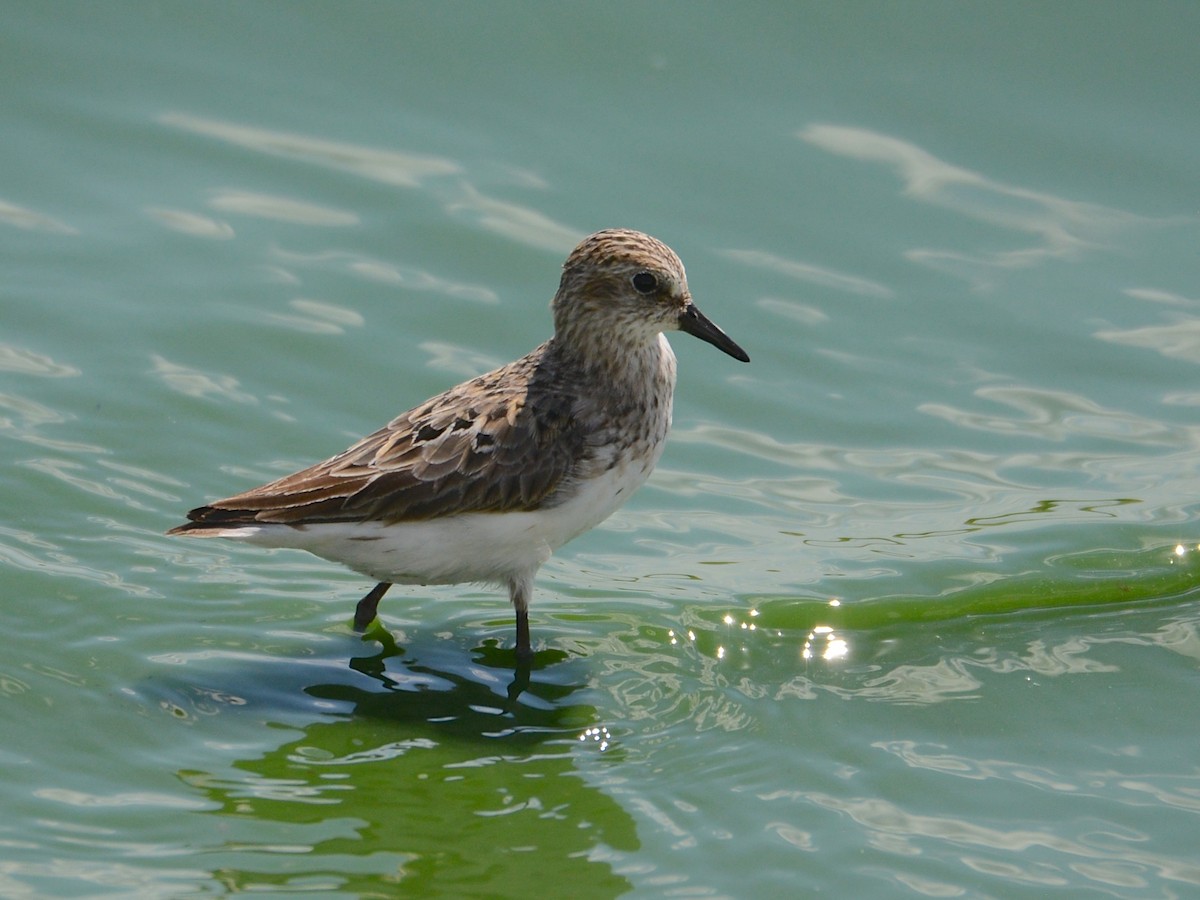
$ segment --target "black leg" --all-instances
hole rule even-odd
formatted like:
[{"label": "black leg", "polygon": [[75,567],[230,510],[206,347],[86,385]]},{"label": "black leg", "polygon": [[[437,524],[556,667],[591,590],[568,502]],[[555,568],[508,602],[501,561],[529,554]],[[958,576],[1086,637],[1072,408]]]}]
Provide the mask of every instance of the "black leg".
[{"label": "black leg", "polygon": [[510,599],[514,607],[516,615],[516,655],[518,660],[527,662],[533,659],[533,653],[531,647],[528,614],[528,608],[532,582],[532,572],[528,577],[512,579],[509,584]]},{"label": "black leg", "polygon": [[357,605],[354,620],[354,626],[357,631],[362,632],[377,618],[377,609],[380,601],[392,584],[387,582],[380,582],[361,599]]},{"label": "black leg", "polygon": [[520,696],[529,687],[531,675],[532,661],[532,654],[527,658],[523,657],[518,654],[514,671],[514,677],[507,690],[508,703],[504,708],[507,713],[515,711]]},{"label": "black leg", "polygon": [[534,656],[531,646],[528,613],[527,609],[519,608],[516,611],[516,655],[519,661],[530,661]]}]

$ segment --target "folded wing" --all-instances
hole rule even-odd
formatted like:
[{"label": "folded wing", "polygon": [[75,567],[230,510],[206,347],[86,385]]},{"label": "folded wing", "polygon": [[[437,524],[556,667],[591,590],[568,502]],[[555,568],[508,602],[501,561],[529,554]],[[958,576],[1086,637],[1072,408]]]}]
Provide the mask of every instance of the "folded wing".
[{"label": "folded wing", "polygon": [[260,524],[298,525],[349,520],[389,522],[414,521],[461,513],[534,510],[552,502],[557,491],[570,480],[585,450],[584,431],[577,422],[571,393],[539,384],[531,404],[529,386],[539,378],[538,353],[461,385],[401,415],[381,429],[328,460],[243,493],[191,510],[188,522],[168,533],[182,533]]}]

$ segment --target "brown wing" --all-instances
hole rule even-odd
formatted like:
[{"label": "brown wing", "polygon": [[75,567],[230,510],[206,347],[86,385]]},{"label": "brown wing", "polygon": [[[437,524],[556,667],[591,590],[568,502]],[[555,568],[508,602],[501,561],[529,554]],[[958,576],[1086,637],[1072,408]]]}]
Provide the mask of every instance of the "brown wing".
[{"label": "brown wing", "polygon": [[328,460],[249,491],[190,511],[189,521],[169,534],[257,523],[301,524],[353,520],[391,522],[426,519],[455,513],[538,509],[574,471],[584,452],[584,435],[574,414],[575,402],[569,390],[552,382],[540,348],[530,356],[461,385],[397,417],[385,427]]}]

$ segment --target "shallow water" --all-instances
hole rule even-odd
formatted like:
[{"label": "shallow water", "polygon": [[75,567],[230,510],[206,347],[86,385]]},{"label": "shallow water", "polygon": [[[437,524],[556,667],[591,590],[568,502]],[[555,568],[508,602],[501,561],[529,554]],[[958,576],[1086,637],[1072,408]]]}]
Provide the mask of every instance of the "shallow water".
[{"label": "shallow water", "polygon": [[[490,16],[456,7],[113,4],[9,9],[0,61],[6,139],[0,145],[0,229],[8,261],[0,303],[0,567],[7,649],[0,660],[0,895],[183,897],[254,891],[362,896],[521,896],[568,884],[570,896],[1188,896],[1197,892],[1198,486],[1200,329],[1195,178],[1200,158],[1194,4],[835,5],[554,10],[527,3]],[[546,337],[558,266],[577,236],[613,224],[645,229],[680,252],[700,306],[751,353],[747,367],[681,335],[675,431],[652,481],[612,520],[563,549],[540,573],[532,620],[538,667],[514,685],[511,610],[494,588],[394,589],[381,606],[384,627],[360,638],[349,625],[364,580],[302,554],[166,539],[186,508],[324,457],[431,393],[525,352]]]}]

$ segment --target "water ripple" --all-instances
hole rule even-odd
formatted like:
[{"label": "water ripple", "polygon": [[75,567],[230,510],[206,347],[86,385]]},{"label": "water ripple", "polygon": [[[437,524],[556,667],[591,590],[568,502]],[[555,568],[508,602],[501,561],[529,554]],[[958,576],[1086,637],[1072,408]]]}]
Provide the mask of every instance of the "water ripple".
[{"label": "water ripple", "polygon": [[219,211],[302,225],[328,227],[344,227],[360,224],[360,218],[356,213],[322,206],[292,198],[245,191],[225,189],[216,192],[208,202],[211,207]]},{"label": "water ripple", "polygon": [[765,251],[729,249],[722,251],[722,255],[737,262],[785,275],[795,279],[835,290],[858,295],[886,299],[894,296],[894,292],[886,286],[857,276],[837,272],[811,264],[783,258]]},{"label": "water ripple", "polygon": [[[275,248],[272,252],[273,258],[286,266],[282,271],[297,267],[327,268],[348,273],[367,280],[413,291],[438,293],[454,299],[490,304],[499,303],[497,295],[488,287],[449,279],[415,267],[382,261],[360,253],[339,251],[324,251],[303,253]],[[300,281],[293,275],[290,280]]]},{"label": "water ripple", "polygon": [[[1080,873],[1089,880],[1108,885],[1149,886],[1140,873],[1200,886],[1200,864],[1139,846],[1149,840],[1146,834],[1106,823],[1101,831],[1093,831],[1095,823],[1081,822],[1071,837],[1069,832],[1021,828],[1005,829],[984,825],[966,818],[916,812],[878,797],[838,796],[817,792],[795,794],[794,798],[845,815],[863,829],[869,842],[888,853],[906,856],[930,852],[930,845],[941,845],[950,855],[959,854],[962,864],[1019,883],[1062,887],[1077,881],[1070,873]],[[1004,853],[1003,860],[977,856],[967,847]],[[1114,869],[1119,863],[1129,867],[1119,874]],[[787,795],[773,795],[762,799],[776,801]],[[1015,862],[1012,854],[1022,854],[1022,862]]]},{"label": "water ripple", "polygon": [[145,598],[159,597],[158,593],[149,587],[131,582],[117,572],[106,571],[87,564],[50,541],[34,533],[0,525],[0,563],[15,569],[73,579],[79,579],[103,585],[128,595]]},{"label": "water ripple", "polygon": [[986,386],[976,390],[975,395],[985,400],[1014,409],[1017,415],[1009,416],[970,412],[946,404],[926,403],[917,407],[919,411],[951,422],[963,428],[989,431],[999,434],[1019,433],[1053,441],[1061,441],[1073,435],[1148,445],[1168,446],[1179,449],[1193,449],[1200,444],[1200,428],[1188,425],[1173,426],[1118,408],[1106,407],[1079,394],[1033,387],[1010,387]]},{"label": "water ripple", "polygon": [[25,230],[62,235],[73,235],[78,234],[77,229],[61,221],[43,213],[2,200],[0,200],[0,223]]},{"label": "water ripple", "polygon": [[201,214],[186,210],[157,207],[147,207],[143,210],[147,216],[169,229],[194,237],[225,240],[232,239],[235,235],[235,231],[229,223]]},{"label": "water ripple", "polygon": [[12,344],[0,342],[0,370],[22,374],[47,377],[69,377],[81,375],[80,370],[72,366],[57,362],[48,356]]},{"label": "water ripple", "polygon": [[429,178],[454,174],[460,171],[459,166],[443,158],[381,150],[299,134],[276,131],[181,113],[166,113],[159,117],[164,124],[269,155],[315,163],[331,168],[362,175],[378,182],[405,187],[416,187]]},{"label": "water ripple", "polygon": [[1200,319],[1193,316],[1175,315],[1169,323],[1161,325],[1150,325],[1127,329],[1103,329],[1095,332],[1094,336],[1099,340],[1153,350],[1165,357],[1179,359],[1192,363],[1200,363]]},{"label": "water ripple", "polygon": [[[216,120],[179,112],[169,112],[158,117],[163,124],[273,156],[298,160],[365,177],[377,182],[403,188],[425,188],[440,199],[448,215],[473,221],[482,228],[509,239],[540,249],[564,253],[583,236],[583,232],[559,222],[534,208],[486,194],[468,180],[460,164],[446,158],[373,148],[311,136]],[[520,177],[526,188],[532,183],[528,177]]]},{"label": "water ripple", "polygon": [[208,373],[196,368],[172,361],[158,354],[151,354],[153,366],[151,373],[172,390],[183,395],[199,399],[217,397],[236,403],[251,404],[259,402],[254,396],[240,389],[240,383],[234,376],[221,373]]},{"label": "water ripple", "polygon": [[841,157],[890,166],[903,183],[903,195],[959,214],[967,218],[1032,239],[1034,244],[1011,249],[986,252],[941,248],[910,248],[904,255],[914,262],[966,278],[979,286],[990,286],[997,271],[1029,267],[1053,259],[1068,259],[1109,244],[1114,236],[1130,229],[1163,223],[1114,208],[1069,199],[1047,192],[1005,183],[961,166],[946,162],[913,143],[869,129],[815,122],[796,133],[801,140]]}]

